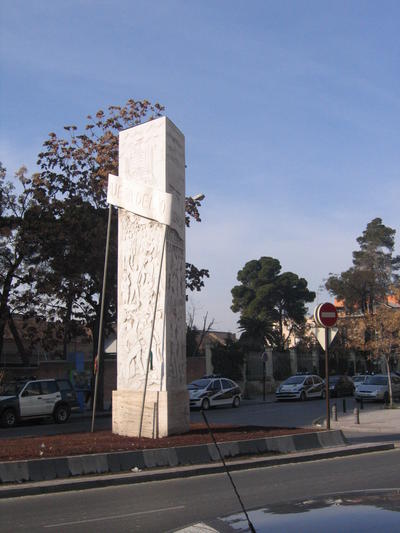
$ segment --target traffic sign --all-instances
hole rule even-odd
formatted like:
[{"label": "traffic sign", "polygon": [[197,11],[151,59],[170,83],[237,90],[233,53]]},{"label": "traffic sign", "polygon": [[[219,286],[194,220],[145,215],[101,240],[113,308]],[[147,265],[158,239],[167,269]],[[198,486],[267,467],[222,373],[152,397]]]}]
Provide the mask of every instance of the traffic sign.
[{"label": "traffic sign", "polygon": [[[318,327],[314,329],[314,334],[317,339],[323,350],[325,350],[326,346],[326,341],[325,328]],[[338,332],[338,328],[332,327],[334,328],[328,328],[328,345],[329,347]]]},{"label": "traffic sign", "polygon": [[329,390],[329,356],[328,352],[330,343],[333,339],[337,331],[337,328],[331,329],[335,326],[337,319],[337,311],[335,306],[330,303],[325,303],[318,305],[314,312],[314,319],[317,327],[315,332],[318,340],[325,349],[325,382],[326,404],[326,428],[330,430],[330,413]]},{"label": "traffic sign", "polygon": [[318,326],[326,328],[331,328],[336,324],[337,318],[337,312],[336,308],[332,303],[327,302],[322,304],[318,305],[314,312],[314,318],[317,325]]}]

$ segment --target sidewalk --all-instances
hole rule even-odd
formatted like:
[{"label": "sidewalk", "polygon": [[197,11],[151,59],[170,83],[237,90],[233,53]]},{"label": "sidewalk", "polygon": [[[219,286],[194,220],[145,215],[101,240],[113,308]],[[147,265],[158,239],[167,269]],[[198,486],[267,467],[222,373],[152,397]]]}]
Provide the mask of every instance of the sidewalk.
[{"label": "sidewalk", "polygon": [[359,423],[357,423],[354,411],[346,414],[338,413],[338,419],[336,422],[331,416],[331,428],[336,429],[376,433],[383,434],[397,434],[400,441],[400,407],[390,409],[382,407],[381,409],[373,410],[367,410],[359,409]]}]

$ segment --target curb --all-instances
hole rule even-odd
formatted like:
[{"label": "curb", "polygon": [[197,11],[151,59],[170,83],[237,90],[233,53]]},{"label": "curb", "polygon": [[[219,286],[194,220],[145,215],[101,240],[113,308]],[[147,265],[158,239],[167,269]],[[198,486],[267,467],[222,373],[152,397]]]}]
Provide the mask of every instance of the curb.
[{"label": "curb", "polygon": [[[399,428],[386,424],[362,421],[357,425],[349,415],[347,418],[342,417],[336,421],[331,420],[331,430],[336,430],[365,433],[373,433],[383,435],[392,435],[399,440],[400,438]],[[326,417],[323,416],[313,420],[312,425],[315,427],[322,428],[326,428]]]},{"label": "curb", "polygon": [[382,425],[376,424],[377,425],[369,424],[345,424],[337,422],[331,423],[331,428],[335,430],[339,430],[352,432],[369,433],[383,435],[392,435],[396,440],[400,440],[398,428],[393,428],[392,426],[386,427],[382,427]]},{"label": "curb", "polygon": [[[220,464],[210,464],[206,465],[187,466],[179,468],[171,468],[157,469],[145,472],[140,471],[134,472],[96,476],[79,477],[75,479],[60,479],[43,482],[32,482],[21,485],[7,485],[0,488],[0,499],[62,492],[106,487],[182,478],[204,475],[216,474],[225,472],[225,468]],[[317,460],[391,450],[395,448],[393,443],[377,443],[379,444],[351,445],[321,450],[311,450],[301,453],[290,453],[283,456],[256,457],[229,462],[228,467],[229,472],[258,468],[263,468],[295,463],[311,462]]]},{"label": "curb", "polygon": [[[47,481],[91,474],[116,474],[122,472],[128,472],[135,468],[142,470],[163,467],[173,468],[190,465],[198,465],[219,462],[219,455],[215,445],[209,444],[186,446],[173,448],[151,449],[49,458],[43,458],[19,461],[0,462],[0,483],[18,483]],[[229,459],[242,456],[257,455],[269,453],[279,453],[283,454],[341,446],[345,446],[347,442],[341,430],[333,430],[274,437],[270,437],[250,440],[227,442],[222,442],[217,445],[223,457]]]}]

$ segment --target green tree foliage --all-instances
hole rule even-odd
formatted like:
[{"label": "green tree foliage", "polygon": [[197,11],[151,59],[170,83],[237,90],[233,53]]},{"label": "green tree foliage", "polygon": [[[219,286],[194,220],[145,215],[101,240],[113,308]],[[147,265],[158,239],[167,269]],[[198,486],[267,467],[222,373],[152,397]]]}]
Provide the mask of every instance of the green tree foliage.
[{"label": "green tree foliage", "polygon": [[356,239],[361,249],[353,252],[353,266],[339,275],[330,274],[326,284],[327,290],[338,299],[344,302],[347,312],[351,313],[357,311],[362,313],[373,312],[377,304],[385,302],[390,291],[390,287],[397,277],[397,273],[400,267],[400,256],[393,256],[395,241],[395,230],[383,224],[381,218],[375,218],[369,223],[361,236]]},{"label": "green tree foliage", "polygon": [[364,355],[367,359],[367,363],[384,357],[387,369],[398,348],[399,310],[387,305],[389,295],[395,295],[400,302],[398,291],[399,281],[400,256],[394,256],[395,238],[396,230],[384,225],[381,218],[374,218],[366,227],[361,236],[356,239],[360,249],[353,252],[353,265],[346,271],[338,275],[331,274],[326,283],[326,287],[337,299],[342,301],[345,307],[346,316],[340,319],[338,323],[346,347]]},{"label": "green tree foliage", "polygon": [[[53,218],[41,234],[41,254],[43,262],[35,285],[37,300],[35,309],[37,315],[62,324],[62,333],[63,357],[66,358],[68,345],[74,337],[88,329],[93,339],[97,338],[100,309],[99,296],[102,286],[108,209],[97,208],[87,202],[75,197],[75,200],[67,199],[62,203],[62,207],[56,215],[52,211]],[[111,260],[108,267],[108,284],[106,294],[107,301],[105,322],[109,327],[116,317],[116,260]],[[116,213],[114,213],[112,248],[111,257],[116,258],[117,229]]]},{"label": "green tree foliage", "polygon": [[217,343],[211,348],[212,354],[212,364],[216,374],[236,380],[243,380],[242,370],[244,357],[242,346],[238,341],[227,340],[225,345]]},{"label": "green tree foliage", "polygon": [[36,202],[29,185],[34,178],[28,178],[26,168],[22,167],[16,172],[15,179],[18,185],[18,191],[12,180],[6,178],[6,169],[0,164],[0,355],[2,354],[5,329],[8,324],[16,342],[22,362],[28,363],[29,359],[23,344],[13,320],[13,314],[21,312],[22,299],[21,295],[25,287],[31,287],[36,277],[37,266],[40,261],[37,244],[37,233],[41,223],[41,206]]},{"label": "green tree foliage", "polygon": [[306,280],[291,272],[281,272],[281,266],[279,261],[271,257],[261,257],[260,259],[250,261],[238,272],[237,280],[241,283],[232,289],[232,311],[241,313],[239,321],[239,325],[247,337],[253,336],[265,345],[284,352],[287,346],[287,342],[291,334],[301,328],[305,320],[307,302],[312,302],[315,298],[315,293],[308,290]]}]

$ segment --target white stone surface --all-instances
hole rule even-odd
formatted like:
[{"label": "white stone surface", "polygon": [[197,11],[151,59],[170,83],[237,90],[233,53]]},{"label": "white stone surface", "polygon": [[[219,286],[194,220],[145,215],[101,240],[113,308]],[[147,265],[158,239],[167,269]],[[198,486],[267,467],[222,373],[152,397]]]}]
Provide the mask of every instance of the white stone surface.
[{"label": "white stone surface", "polygon": [[[164,117],[119,133],[119,181],[135,181],[138,190],[145,188],[153,192],[153,197],[162,197],[163,193],[172,194],[171,226],[167,226],[151,218],[157,218],[154,213],[148,218],[119,208],[118,249],[118,300],[117,389],[113,397],[113,431],[121,434],[134,435],[138,413],[137,409],[143,394],[152,322],[156,298],[157,284],[165,232],[166,240],[152,345],[153,367],[149,372],[146,397],[146,413],[154,412],[154,398],[165,398],[156,406],[156,421],[149,422],[151,417],[144,417],[143,435],[156,432],[160,436],[186,431],[189,427],[189,404],[186,387],[185,264],[185,154],[184,137],[169,119]],[[166,401],[165,397],[176,399]]]},{"label": "white stone surface", "polygon": [[121,178],[109,174],[107,202],[144,217],[158,221],[166,225],[171,225],[171,215],[172,195],[159,190],[128,179]]},{"label": "white stone surface", "polygon": [[[143,416],[143,424],[141,436],[148,438],[157,438],[169,435],[179,434],[188,429],[189,406],[186,389],[179,391],[148,391],[146,395],[146,403]],[[140,422],[142,404],[142,391],[118,390],[113,392],[113,432],[121,435],[130,436],[139,436]],[[183,410],[182,406],[187,406]]]}]

